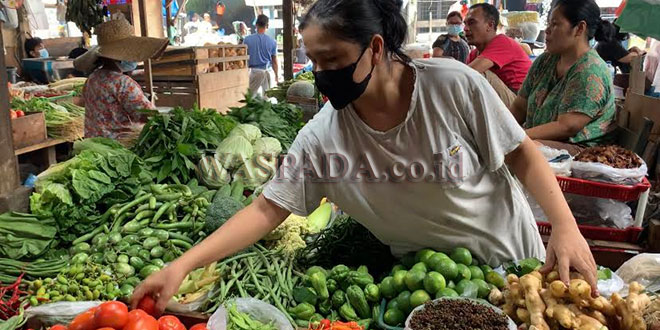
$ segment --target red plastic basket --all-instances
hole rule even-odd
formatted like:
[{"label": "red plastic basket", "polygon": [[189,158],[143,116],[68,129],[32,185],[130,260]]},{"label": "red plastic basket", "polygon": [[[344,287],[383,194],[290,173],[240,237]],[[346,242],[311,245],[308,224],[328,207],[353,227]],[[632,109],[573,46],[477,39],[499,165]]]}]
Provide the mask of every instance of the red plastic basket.
[{"label": "red plastic basket", "polygon": [[621,185],[592,181],[570,177],[556,176],[562,192],[571,193],[585,196],[612,199],[623,201],[631,201],[639,199],[640,194],[649,189],[650,189],[651,185],[647,178],[644,178],[642,182],[638,184],[630,186],[628,185]]},{"label": "red plastic basket", "polygon": [[[578,225],[578,227],[583,236],[588,239],[616,242],[636,243],[643,228],[639,227],[630,227],[623,229],[600,227],[584,225]],[[540,234],[549,236],[552,232],[552,226],[550,223],[542,222],[537,222]]]}]

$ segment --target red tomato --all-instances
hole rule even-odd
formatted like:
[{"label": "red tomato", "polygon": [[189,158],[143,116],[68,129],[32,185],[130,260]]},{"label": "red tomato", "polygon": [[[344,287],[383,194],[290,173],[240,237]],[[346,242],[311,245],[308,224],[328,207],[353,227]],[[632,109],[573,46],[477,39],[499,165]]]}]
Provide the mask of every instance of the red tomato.
[{"label": "red tomato", "polygon": [[96,311],[94,316],[96,328],[102,328],[107,327],[112,328],[117,330],[121,330],[125,326],[128,321],[128,310],[127,306],[123,303],[118,301],[109,301],[101,304]]},{"label": "red tomato", "polygon": [[149,295],[144,295],[138,304],[136,308],[142,310],[148,314],[154,316],[156,311],[156,303],[154,299]]},{"label": "red tomato", "polygon": [[98,330],[116,330],[110,327],[104,327],[102,328],[95,329]]},{"label": "red tomato", "polygon": [[136,309],[131,311],[128,313],[128,321],[129,323],[143,317],[148,315],[146,312],[140,309]]},{"label": "red tomato", "polygon": [[191,327],[189,330],[208,330],[207,325],[206,323],[200,323]]},{"label": "red tomato", "polygon": [[56,324],[49,328],[49,330],[67,330],[67,327],[63,325],[59,324]]},{"label": "red tomato", "polygon": [[25,115],[24,111],[20,110],[16,110],[16,113],[17,117],[21,117],[25,116]]},{"label": "red tomato", "polygon": [[[159,323],[154,317],[150,316],[151,315],[135,313],[133,318],[127,323],[123,330],[159,330]],[[136,317],[136,315],[141,315],[141,317]]]},{"label": "red tomato", "polygon": [[94,324],[94,317],[97,307],[94,307],[82,313],[75,317],[73,321],[68,325],[68,330],[93,330],[96,328]]},{"label": "red tomato", "polygon": [[184,326],[176,316],[168,315],[159,318],[158,321],[159,326],[159,330],[186,330],[185,326]]}]

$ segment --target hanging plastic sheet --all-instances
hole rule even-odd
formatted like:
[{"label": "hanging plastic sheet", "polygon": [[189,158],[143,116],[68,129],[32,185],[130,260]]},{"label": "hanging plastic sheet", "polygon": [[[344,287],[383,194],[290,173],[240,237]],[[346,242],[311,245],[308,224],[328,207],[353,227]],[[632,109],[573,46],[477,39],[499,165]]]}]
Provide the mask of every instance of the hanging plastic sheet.
[{"label": "hanging plastic sheet", "polygon": [[657,39],[660,39],[660,20],[656,19],[660,16],[660,0],[627,0],[624,8],[616,22],[621,28],[622,32],[626,32],[633,33],[643,38],[650,37]]}]

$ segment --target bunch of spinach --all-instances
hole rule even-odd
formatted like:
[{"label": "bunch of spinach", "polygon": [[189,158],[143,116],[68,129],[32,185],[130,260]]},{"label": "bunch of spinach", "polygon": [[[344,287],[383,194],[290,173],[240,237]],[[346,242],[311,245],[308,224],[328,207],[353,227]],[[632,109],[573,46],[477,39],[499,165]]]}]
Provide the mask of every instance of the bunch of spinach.
[{"label": "bunch of spinach", "polygon": [[149,112],[151,118],[144,127],[133,150],[148,163],[156,164],[154,175],[158,182],[165,182],[184,183],[193,178],[197,163],[207,150],[214,151],[221,142],[237,124],[233,118],[222,115],[211,109],[199,109],[195,107],[189,111],[182,108],[176,108],[164,115],[154,111]]},{"label": "bunch of spinach", "polygon": [[298,107],[294,105],[286,103],[273,104],[269,101],[248,93],[242,101],[245,105],[238,108],[232,108],[228,115],[234,118],[241,123],[250,123],[258,126],[264,135],[278,139],[282,145],[284,151],[288,150],[295,139],[299,130],[304,124],[302,120],[302,110]]},{"label": "bunch of spinach", "polygon": [[36,191],[30,198],[30,206],[33,214],[40,217],[51,217],[55,219],[59,238],[65,242],[69,242],[103,224],[109,218],[103,215],[110,205],[132,199],[142,186],[153,181],[149,169],[140,158],[113,140],[105,138],[92,138],[73,143],[76,156],[69,160],[51,167],[39,175],[35,185]]}]

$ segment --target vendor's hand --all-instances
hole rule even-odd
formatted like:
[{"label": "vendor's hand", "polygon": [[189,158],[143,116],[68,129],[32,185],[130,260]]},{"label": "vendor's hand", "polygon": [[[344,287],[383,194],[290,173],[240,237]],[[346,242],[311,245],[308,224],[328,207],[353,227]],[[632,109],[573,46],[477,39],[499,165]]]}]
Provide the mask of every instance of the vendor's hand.
[{"label": "vendor's hand", "polygon": [[553,228],[547,248],[546,264],[541,268],[541,273],[547,273],[553,270],[557,266],[561,281],[568,285],[570,280],[570,269],[572,268],[579,272],[591,286],[592,290],[592,296],[596,297],[599,295],[597,287],[597,267],[592,254],[586,241],[575,225],[569,228]]},{"label": "vendor's hand", "polygon": [[133,294],[130,301],[132,309],[135,309],[143,297],[150,294],[156,301],[156,309],[157,313],[162,313],[169,301],[179,289],[180,285],[187,274],[183,269],[183,267],[178,267],[174,263],[151,275],[138,285]]}]

